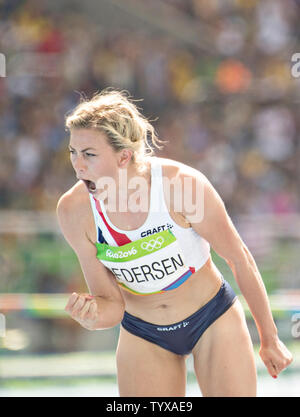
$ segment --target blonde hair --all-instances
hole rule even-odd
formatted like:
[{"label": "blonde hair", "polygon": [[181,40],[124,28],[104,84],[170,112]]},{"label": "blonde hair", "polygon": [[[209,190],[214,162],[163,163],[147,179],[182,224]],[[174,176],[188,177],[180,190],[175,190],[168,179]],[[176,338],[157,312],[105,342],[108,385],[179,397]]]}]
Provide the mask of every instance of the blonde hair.
[{"label": "blonde hair", "polygon": [[[91,100],[82,98],[80,103],[66,118],[65,125],[68,130],[84,128],[99,130],[105,133],[109,143],[116,152],[125,149],[129,149],[133,151],[132,161],[137,164],[139,169],[143,170],[143,161],[145,156],[154,154],[153,147],[161,148],[158,142],[163,143],[156,135],[154,128],[148,120],[144,117],[125,91],[119,91],[108,88],[95,95]],[[151,143],[149,142],[150,137]]]}]

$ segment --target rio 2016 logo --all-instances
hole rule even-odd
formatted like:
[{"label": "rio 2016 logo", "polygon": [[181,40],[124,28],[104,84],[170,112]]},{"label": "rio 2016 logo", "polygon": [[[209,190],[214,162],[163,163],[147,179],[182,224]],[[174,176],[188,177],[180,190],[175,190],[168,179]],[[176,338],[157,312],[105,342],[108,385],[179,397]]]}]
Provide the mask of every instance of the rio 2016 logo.
[{"label": "rio 2016 logo", "polygon": [[137,251],[133,246],[133,248],[125,252],[126,251],[119,251],[115,253],[114,253],[109,249],[107,249],[106,254],[107,257],[118,258],[125,258],[129,256],[134,255],[138,252]]}]

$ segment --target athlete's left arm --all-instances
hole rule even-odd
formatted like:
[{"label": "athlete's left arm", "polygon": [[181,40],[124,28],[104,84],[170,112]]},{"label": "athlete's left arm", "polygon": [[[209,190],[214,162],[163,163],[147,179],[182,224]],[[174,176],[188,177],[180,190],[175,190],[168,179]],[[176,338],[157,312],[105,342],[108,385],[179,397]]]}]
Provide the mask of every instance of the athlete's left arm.
[{"label": "athlete's left arm", "polygon": [[[193,171],[193,175],[181,174],[182,184],[185,178],[190,178],[192,186],[187,187],[186,193],[192,194],[194,203],[197,210],[193,213],[189,207],[183,207],[183,214],[190,223],[196,232],[208,241],[217,254],[221,256],[227,263],[231,269],[239,287],[248,304],[257,326],[261,342],[260,355],[271,375],[275,376],[289,365],[292,361],[292,355],[285,346],[279,339],[277,329],[274,322],[268,298],[262,278],[252,255],[240,236],[235,227],[227,212],[223,201],[218,193],[206,177],[198,171]],[[191,201],[191,195],[184,195],[184,201]]]}]

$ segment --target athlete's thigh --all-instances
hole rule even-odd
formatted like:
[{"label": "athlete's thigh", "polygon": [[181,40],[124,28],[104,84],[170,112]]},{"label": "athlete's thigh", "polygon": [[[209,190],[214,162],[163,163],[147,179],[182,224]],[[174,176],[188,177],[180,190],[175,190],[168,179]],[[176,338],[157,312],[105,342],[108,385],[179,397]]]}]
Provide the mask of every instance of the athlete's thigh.
[{"label": "athlete's thigh", "polygon": [[121,326],[118,346],[117,351],[117,367],[119,391],[120,396],[185,396],[186,380],[186,370],[185,359],[183,356],[177,355],[157,345],[147,341],[128,332]]},{"label": "athlete's thigh", "polygon": [[196,374],[203,396],[256,396],[256,368],[252,342],[250,336],[247,326],[243,309],[239,300],[236,300],[231,307],[210,326],[204,333],[198,342],[193,352],[194,358],[194,365]]}]

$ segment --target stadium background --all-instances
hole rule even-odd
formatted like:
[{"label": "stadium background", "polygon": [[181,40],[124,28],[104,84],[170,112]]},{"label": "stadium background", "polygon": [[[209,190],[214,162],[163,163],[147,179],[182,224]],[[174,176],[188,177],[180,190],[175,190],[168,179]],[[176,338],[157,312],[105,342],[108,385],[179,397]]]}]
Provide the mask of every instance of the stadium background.
[{"label": "stadium background", "polygon": [[[159,137],[169,142],[157,155],[175,159],[197,168],[207,176],[219,192],[240,234],[254,255],[268,291],[280,335],[293,352],[294,362],[276,381],[270,380],[257,354],[257,332],[246,307],[249,328],[255,345],[259,376],[259,395],[300,395],[300,301],[299,213],[300,157],[299,124],[300,80],[292,74],[292,55],[300,51],[299,6],[298,1],[218,0],[167,0],[163,1],[71,0],[49,1],[0,0],[0,52],[6,59],[6,77],[0,77],[0,269],[0,320],[2,327],[0,338],[0,395],[117,395],[114,358],[119,328],[98,332],[88,332],[67,317],[63,310],[68,293],[86,290],[77,259],[60,234],[55,216],[56,201],[75,181],[67,150],[68,138],[64,128],[64,115],[77,104],[82,93],[88,97],[108,86],[128,90],[135,99],[144,99],[139,104],[146,116],[152,120]],[[237,291],[233,276],[225,262],[213,253],[214,261]],[[189,372],[188,395],[199,395],[193,377]]]}]

